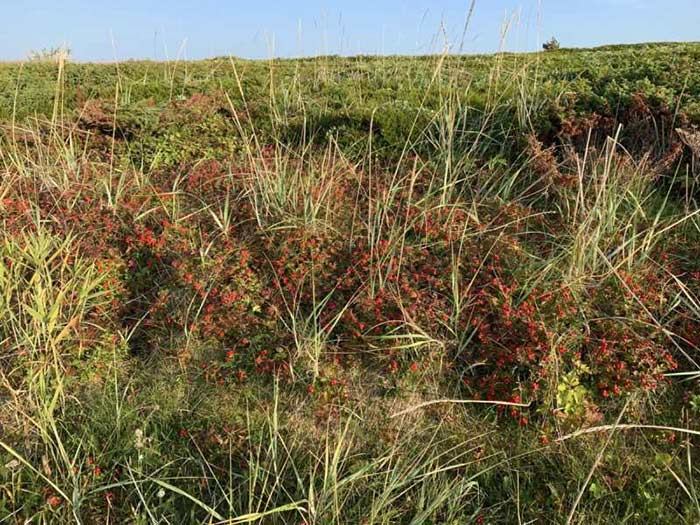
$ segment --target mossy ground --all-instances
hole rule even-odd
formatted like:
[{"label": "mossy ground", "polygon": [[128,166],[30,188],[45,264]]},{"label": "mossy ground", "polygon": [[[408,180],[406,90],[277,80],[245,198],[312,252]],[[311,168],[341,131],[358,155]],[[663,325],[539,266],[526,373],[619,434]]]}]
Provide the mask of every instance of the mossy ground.
[{"label": "mossy ground", "polygon": [[527,55],[321,58],[260,62],[220,59],[199,62],[0,65],[0,221],[0,518],[10,523],[284,523],[303,524],[626,523],[696,523],[700,518],[697,466],[700,286],[696,130],[700,117],[700,44],[647,44]]}]

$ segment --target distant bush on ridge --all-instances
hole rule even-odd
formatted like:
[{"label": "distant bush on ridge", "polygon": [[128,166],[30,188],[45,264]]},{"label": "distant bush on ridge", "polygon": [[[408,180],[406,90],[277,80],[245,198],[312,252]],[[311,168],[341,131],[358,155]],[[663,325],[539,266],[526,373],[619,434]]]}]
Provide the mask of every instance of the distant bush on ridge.
[{"label": "distant bush on ridge", "polygon": [[33,62],[56,62],[56,63],[68,61],[70,59],[71,51],[68,47],[60,46],[58,47],[48,48],[44,48],[38,51],[36,50],[31,50],[28,54],[28,59]]},{"label": "distant bush on ridge", "polygon": [[561,47],[559,41],[554,37],[551,38],[551,39],[543,44],[542,48],[546,51],[558,50]]}]

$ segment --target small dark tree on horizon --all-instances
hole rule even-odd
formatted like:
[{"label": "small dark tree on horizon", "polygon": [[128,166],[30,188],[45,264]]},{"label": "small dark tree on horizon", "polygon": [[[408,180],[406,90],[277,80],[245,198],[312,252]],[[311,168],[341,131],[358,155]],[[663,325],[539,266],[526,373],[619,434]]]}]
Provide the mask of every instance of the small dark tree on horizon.
[{"label": "small dark tree on horizon", "polygon": [[552,37],[549,41],[545,42],[542,46],[543,50],[548,51],[558,50],[561,47],[559,41],[554,37]]}]

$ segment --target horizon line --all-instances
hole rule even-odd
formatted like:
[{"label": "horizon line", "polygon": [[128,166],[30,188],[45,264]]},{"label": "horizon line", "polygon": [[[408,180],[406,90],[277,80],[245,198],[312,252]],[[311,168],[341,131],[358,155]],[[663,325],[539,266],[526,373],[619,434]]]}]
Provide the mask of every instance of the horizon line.
[{"label": "horizon line", "polygon": [[[547,53],[553,53],[542,48],[528,51],[512,51],[504,50],[489,52],[471,53],[467,52],[419,53],[396,53],[392,54],[370,53],[344,54],[330,53],[311,55],[281,56],[249,58],[236,55],[216,55],[199,58],[169,58],[131,57],[122,59],[104,60],[76,60],[69,56],[66,62],[74,64],[90,64],[101,65],[118,64],[128,62],[176,63],[185,62],[200,62],[233,59],[252,62],[287,61],[329,58],[349,59],[358,58],[425,58],[441,56],[460,57],[483,57],[503,55],[523,55]],[[669,45],[700,44],[700,40],[679,40],[677,41],[649,41],[609,43],[592,46],[568,46],[559,48],[555,51],[572,51],[599,50],[611,47],[630,47],[656,45]],[[38,63],[51,63],[52,59],[40,60],[33,60],[28,57],[23,59],[5,60],[0,60],[0,65],[9,65]]]}]

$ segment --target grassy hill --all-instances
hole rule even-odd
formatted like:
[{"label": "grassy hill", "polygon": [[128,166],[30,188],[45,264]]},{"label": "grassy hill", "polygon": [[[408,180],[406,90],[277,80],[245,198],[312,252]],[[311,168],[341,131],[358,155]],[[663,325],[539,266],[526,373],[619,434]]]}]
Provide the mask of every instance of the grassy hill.
[{"label": "grassy hill", "polygon": [[700,146],[700,44],[659,43],[533,53],[463,56],[317,58],[261,61],[220,58],[196,62],[50,63],[0,64],[0,521],[43,523],[463,524],[468,523],[696,523],[700,516],[697,446],[700,405],[700,212],[697,201]]}]

